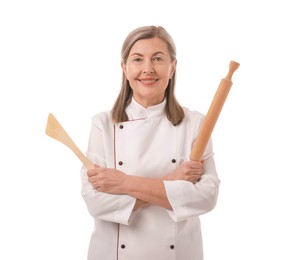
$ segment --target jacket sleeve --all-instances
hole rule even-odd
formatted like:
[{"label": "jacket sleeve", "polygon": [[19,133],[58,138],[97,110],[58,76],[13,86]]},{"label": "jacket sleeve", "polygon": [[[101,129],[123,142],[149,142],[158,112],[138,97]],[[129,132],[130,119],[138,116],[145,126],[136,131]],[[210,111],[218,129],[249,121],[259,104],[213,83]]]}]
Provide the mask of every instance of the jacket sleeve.
[{"label": "jacket sleeve", "polygon": [[212,145],[210,141],[206,152],[203,159],[203,173],[200,180],[195,184],[190,183],[192,182],[177,180],[179,181],[164,181],[164,183],[168,199],[173,209],[173,211],[168,210],[170,217],[176,222],[184,220],[194,216],[204,214],[212,210],[215,206],[217,201],[220,181],[217,175],[212,149]]},{"label": "jacket sleeve", "polygon": [[[136,199],[130,196],[126,195],[117,195],[109,194],[97,191],[91,184],[88,180],[87,173],[87,169],[83,166],[81,169],[81,178],[82,184],[81,193],[84,200],[86,204],[88,210],[92,217],[97,218],[101,220],[128,225],[129,225],[135,214],[135,212],[132,212],[136,201]],[[109,167],[105,154],[106,154],[104,147],[110,137],[106,137],[109,132],[105,132],[99,129],[99,125],[95,122],[97,118],[93,118],[92,126],[89,137],[88,149],[86,153],[88,158],[92,163],[105,167]],[[114,145],[109,143],[108,145]]]}]

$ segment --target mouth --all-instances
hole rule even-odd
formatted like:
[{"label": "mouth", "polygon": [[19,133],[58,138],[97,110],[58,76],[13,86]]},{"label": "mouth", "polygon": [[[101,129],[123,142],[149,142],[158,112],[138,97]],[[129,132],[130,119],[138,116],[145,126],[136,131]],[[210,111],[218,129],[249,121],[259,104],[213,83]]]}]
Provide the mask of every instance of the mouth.
[{"label": "mouth", "polygon": [[151,78],[153,79],[138,79],[138,81],[145,85],[151,85],[158,81],[158,79],[157,79]]}]

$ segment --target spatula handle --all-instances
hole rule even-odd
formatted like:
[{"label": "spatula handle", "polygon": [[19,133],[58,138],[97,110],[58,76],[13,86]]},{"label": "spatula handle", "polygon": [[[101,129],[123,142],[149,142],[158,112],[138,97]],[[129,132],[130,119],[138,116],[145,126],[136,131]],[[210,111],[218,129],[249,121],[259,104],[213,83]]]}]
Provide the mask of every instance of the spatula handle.
[{"label": "spatula handle", "polygon": [[59,141],[65,145],[75,153],[75,154],[80,160],[87,169],[94,168],[93,164],[89,161],[87,157],[84,155],[65,130],[55,117],[51,112],[48,116],[46,131],[46,134],[56,140]]}]

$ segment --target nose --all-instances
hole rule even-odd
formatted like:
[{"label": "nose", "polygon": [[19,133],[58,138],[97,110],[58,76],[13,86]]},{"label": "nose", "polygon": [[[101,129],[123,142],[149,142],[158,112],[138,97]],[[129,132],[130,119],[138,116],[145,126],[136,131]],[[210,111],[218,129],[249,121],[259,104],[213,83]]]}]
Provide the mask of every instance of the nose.
[{"label": "nose", "polygon": [[152,61],[145,61],[144,64],[143,69],[143,73],[146,74],[153,74],[155,72],[154,65]]}]

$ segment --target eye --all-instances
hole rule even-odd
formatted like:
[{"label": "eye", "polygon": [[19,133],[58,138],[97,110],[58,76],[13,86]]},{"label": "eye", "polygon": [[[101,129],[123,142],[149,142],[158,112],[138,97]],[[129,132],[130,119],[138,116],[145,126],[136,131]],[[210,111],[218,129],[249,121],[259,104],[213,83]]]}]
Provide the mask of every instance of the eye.
[{"label": "eye", "polygon": [[141,62],[142,60],[142,58],[138,57],[137,57],[132,60],[135,62]]},{"label": "eye", "polygon": [[163,59],[159,56],[155,56],[153,59],[154,62],[161,62]]}]

